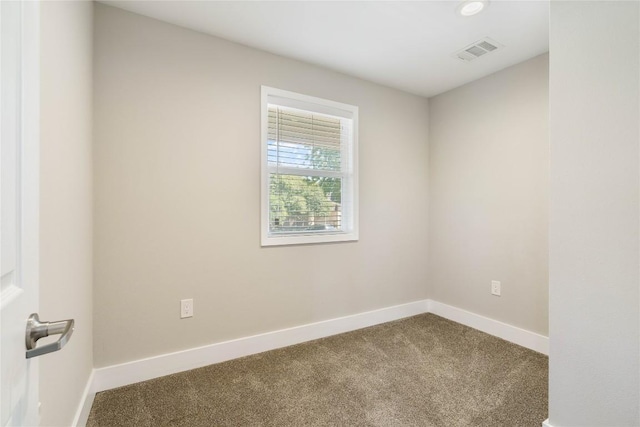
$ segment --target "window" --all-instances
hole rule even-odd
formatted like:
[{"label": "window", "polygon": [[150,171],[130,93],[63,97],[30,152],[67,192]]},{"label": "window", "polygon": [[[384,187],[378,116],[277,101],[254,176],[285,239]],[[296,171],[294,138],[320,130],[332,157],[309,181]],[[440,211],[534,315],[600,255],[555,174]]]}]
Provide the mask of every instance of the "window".
[{"label": "window", "polygon": [[357,153],[358,107],[263,86],[262,95],[262,246],[347,241],[358,240]]}]

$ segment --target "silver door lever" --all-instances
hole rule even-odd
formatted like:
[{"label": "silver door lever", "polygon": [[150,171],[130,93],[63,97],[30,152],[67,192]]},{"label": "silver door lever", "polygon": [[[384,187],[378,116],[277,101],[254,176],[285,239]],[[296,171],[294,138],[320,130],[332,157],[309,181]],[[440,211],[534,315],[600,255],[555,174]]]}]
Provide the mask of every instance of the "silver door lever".
[{"label": "silver door lever", "polygon": [[[74,330],[74,319],[65,320],[53,322],[40,322],[39,317],[35,312],[28,317],[26,332],[26,358],[30,358],[57,351],[61,349],[69,340]],[[36,343],[40,338],[60,334],[62,336],[55,342],[38,347],[36,347]]]}]

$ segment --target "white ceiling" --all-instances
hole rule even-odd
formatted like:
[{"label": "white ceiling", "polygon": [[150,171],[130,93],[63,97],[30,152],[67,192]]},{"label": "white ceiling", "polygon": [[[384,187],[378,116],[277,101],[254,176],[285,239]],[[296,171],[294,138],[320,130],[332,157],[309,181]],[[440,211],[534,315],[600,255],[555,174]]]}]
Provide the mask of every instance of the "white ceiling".
[{"label": "white ceiling", "polygon": [[[459,1],[398,1],[392,2],[370,1],[152,1],[110,0],[103,3],[270,52],[316,64],[365,79],[427,97],[446,91],[548,51],[548,27],[549,1],[492,1],[483,13],[469,18],[455,14]],[[453,53],[486,36],[504,44],[505,48],[467,63],[456,58]]]}]

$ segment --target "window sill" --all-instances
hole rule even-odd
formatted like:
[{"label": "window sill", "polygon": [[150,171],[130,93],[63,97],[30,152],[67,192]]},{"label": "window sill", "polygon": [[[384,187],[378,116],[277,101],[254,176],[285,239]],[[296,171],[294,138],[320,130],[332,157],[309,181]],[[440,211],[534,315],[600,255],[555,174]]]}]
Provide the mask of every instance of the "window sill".
[{"label": "window sill", "polygon": [[357,232],[342,232],[338,233],[326,233],[291,235],[262,235],[261,247],[271,246],[292,245],[300,245],[324,243],[341,242],[358,241],[358,236]]}]

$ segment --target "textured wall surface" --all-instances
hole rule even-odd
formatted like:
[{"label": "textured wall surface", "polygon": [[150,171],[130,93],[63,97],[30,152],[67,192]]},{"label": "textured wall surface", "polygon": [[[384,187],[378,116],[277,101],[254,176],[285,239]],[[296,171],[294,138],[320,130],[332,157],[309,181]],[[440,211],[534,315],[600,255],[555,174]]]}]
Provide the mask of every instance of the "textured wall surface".
[{"label": "textured wall surface", "polygon": [[41,425],[46,426],[70,426],[93,366],[92,233],[92,63],[93,3],[89,1],[41,2],[41,112],[40,255],[40,318],[44,320],[58,320],[74,318],[76,322],[73,336],[63,350],[40,358]]},{"label": "textured wall surface", "polygon": [[[95,367],[99,367],[427,298],[427,227],[428,103],[425,99],[297,61],[266,53],[97,3],[95,18],[95,247]],[[260,248],[260,85],[266,85],[359,106],[360,236],[359,242],[285,247]],[[195,317],[183,320],[179,319],[179,299],[194,298]]]},{"label": "textured wall surface", "polygon": [[[429,295],[432,299],[544,335],[548,332],[548,169],[549,155],[548,130],[548,55],[544,54],[430,99],[429,226]],[[500,280],[502,288],[501,297],[490,295],[491,280]]]},{"label": "textured wall surface", "polygon": [[640,17],[639,2],[573,1],[551,1],[550,65],[551,208],[550,218],[550,423],[554,426],[640,426],[640,318],[639,313],[640,199],[639,195],[640,115]]}]

